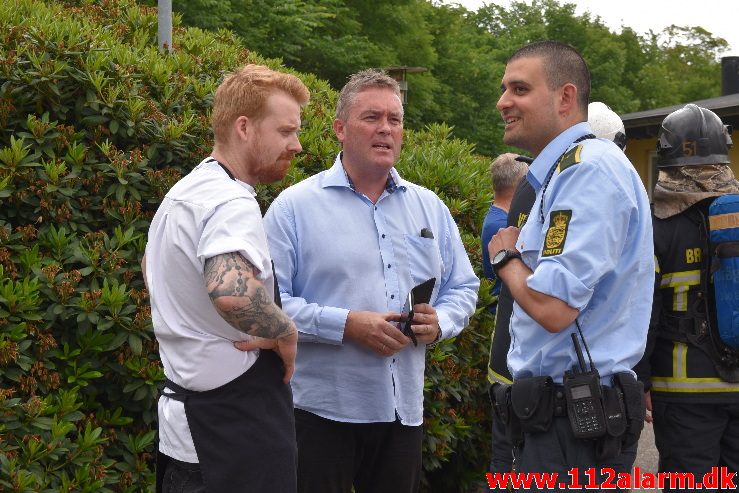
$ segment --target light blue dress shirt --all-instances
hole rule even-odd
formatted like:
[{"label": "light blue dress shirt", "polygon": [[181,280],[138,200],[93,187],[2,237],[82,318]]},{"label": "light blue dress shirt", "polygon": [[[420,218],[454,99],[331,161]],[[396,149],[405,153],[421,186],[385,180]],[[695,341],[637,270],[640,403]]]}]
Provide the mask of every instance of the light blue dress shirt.
[{"label": "light blue dress shirt", "polygon": [[[574,146],[575,139],[592,132],[587,123],[580,123],[564,131],[547,146],[530,166],[528,178],[538,193],[527,221],[521,230],[516,247],[533,273],[526,281],[529,288],[557,298],[580,311],[578,318],[593,359],[604,384],[610,384],[610,377],[617,372],[630,371],[644,353],[651,310],[654,275],[652,228],[648,196],[638,174],[621,150],[610,141],[603,139],[589,139],[581,142],[580,162],[554,173],[545,191],[542,210],[542,193],[548,172],[561,155]],[[508,356],[508,365],[514,378],[548,375],[561,384],[564,371],[571,369],[578,361],[570,335],[577,330],[574,323],[559,333],[548,333],[515,302],[510,326],[511,344]],[[548,230],[558,211],[571,211],[561,253],[542,256]],[[561,229],[550,237],[550,246],[563,238]]]},{"label": "light blue dress shirt", "polygon": [[[432,191],[401,179],[394,167],[390,173],[389,185],[375,204],[351,187],[339,155],[333,167],[286,189],[273,202],[266,214],[264,223],[281,292],[282,308],[295,322],[300,333],[296,370],[291,383],[296,407],[332,420],[357,423],[394,421],[397,415],[404,425],[422,425],[425,345],[409,345],[391,357],[384,357],[352,341],[343,340],[345,324],[349,311],[401,312],[406,297],[412,287],[432,277],[437,278],[430,303],[437,309],[443,339],[458,335],[474,313],[479,285],[449,210]],[[435,238],[420,237],[422,228],[430,228]]]}]

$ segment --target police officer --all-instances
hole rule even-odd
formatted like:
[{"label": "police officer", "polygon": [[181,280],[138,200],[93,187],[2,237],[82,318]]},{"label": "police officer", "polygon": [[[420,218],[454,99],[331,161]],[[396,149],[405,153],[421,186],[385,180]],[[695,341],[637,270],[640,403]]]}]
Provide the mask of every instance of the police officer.
[{"label": "police officer", "polygon": [[[653,283],[653,254],[648,198],[638,174],[617,146],[603,139],[595,139],[586,120],[591,75],[578,52],[564,44],[546,40],[525,46],[510,57],[502,81],[503,92],[497,106],[505,122],[504,142],[530,152],[535,158],[527,175],[537,194],[533,207],[523,228],[508,227],[497,232],[489,245],[493,266],[515,300],[510,324],[511,342],[507,363],[513,377],[510,407],[520,421],[524,444],[517,455],[519,472],[557,472],[565,479],[570,468],[611,467],[617,472],[630,472],[636,453],[637,429],[629,442],[614,442],[615,448],[601,447],[605,442],[582,437],[592,416],[587,409],[574,405],[573,399],[584,399],[594,405],[596,393],[612,396],[614,404],[629,413],[607,413],[620,421],[612,436],[621,440],[627,436],[625,422],[628,414],[630,428],[636,408],[643,407],[641,393],[636,393],[637,407],[625,395],[634,396],[633,388],[627,393],[624,386],[629,377],[636,385],[631,369],[643,355],[651,304],[651,290],[642,293],[639,288]],[[579,364],[572,337],[587,341],[592,364],[600,374],[588,373],[588,387],[566,391],[564,376]],[[598,433],[604,432],[602,413]]]},{"label": "police officer", "polygon": [[[510,345],[509,323],[513,307],[513,299],[508,288],[500,282],[501,287],[498,299],[495,323],[491,336],[491,342],[488,375],[490,397],[495,406],[494,390],[498,384],[512,384],[512,378],[507,367],[507,355]],[[611,140],[623,150],[626,144],[625,127],[620,117],[603,102],[591,102],[588,106],[588,123],[596,137]],[[513,464],[512,444],[505,427],[493,408],[492,417],[492,457],[489,472],[501,472],[511,471]],[[521,228],[526,221],[533,205],[536,194],[530,182],[524,177],[519,183],[511,199],[506,225]],[[514,159],[530,164],[533,159],[523,156],[519,156]]]},{"label": "police officer", "polygon": [[716,314],[713,288],[710,284],[707,210],[714,197],[739,191],[739,185],[729,166],[728,149],[731,137],[719,117],[710,110],[690,104],[666,116],[662,124],[657,143],[659,174],[654,193],[653,225],[655,254],[657,262],[653,312],[649,330],[649,345],[636,371],[647,389],[647,409],[651,410],[660,471],[693,473],[697,481],[714,466],[728,466],[733,472],[739,468],[739,370],[737,354],[722,343],[716,332]]}]

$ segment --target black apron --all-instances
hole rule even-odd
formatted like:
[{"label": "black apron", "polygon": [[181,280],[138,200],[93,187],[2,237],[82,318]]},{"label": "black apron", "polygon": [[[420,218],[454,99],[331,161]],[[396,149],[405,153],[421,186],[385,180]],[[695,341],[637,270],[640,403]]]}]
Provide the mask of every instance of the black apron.
[{"label": "black apron", "polygon": [[[271,350],[261,350],[257,361],[245,373],[223,386],[204,392],[189,391],[166,379],[166,388],[176,392],[163,394],[184,403],[186,415],[197,454],[204,483],[209,493],[296,493],[297,452],[291,387],[282,382],[284,371],[281,359]],[[157,450],[157,493],[162,493],[162,481],[169,458]]]}]

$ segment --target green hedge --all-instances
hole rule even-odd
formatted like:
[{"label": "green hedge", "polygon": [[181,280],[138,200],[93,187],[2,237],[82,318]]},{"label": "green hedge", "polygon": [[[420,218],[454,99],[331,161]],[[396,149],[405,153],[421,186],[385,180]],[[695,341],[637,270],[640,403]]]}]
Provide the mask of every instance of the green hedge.
[{"label": "green hedge", "polygon": [[[229,31],[211,34],[195,29],[174,28],[174,53],[164,55],[156,49],[156,12],[127,0],[72,1],[0,0],[0,491],[89,492],[152,491],[157,390],[163,378],[139,264],[144,249],[149,221],[166,190],[211,150],[211,135],[208,122],[213,92],[223,74],[251,61],[281,68],[243,47]],[[470,480],[480,480],[489,456],[488,407],[484,382],[491,317],[480,308],[476,317],[458,340],[441,343],[428,352],[424,461],[426,491],[463,491]],[[478,231],[490,197],[485,160],[473,154],[470,144],[450,138],[450,128],[438,126],[407,134],[399,171],[410,179],[437,191],[453,211],[474,264],[480,264]],[[312,102],[303,115],[306,125],[301,136],[304,149],[286,180],[276,186],[259,188],[259,199],[264,209],[282,188],[329,166],[338,148],[330,127],[336,95],[326,82],[298,73],[311,90]],[[479,307],[490,301],[483,293]]]}]

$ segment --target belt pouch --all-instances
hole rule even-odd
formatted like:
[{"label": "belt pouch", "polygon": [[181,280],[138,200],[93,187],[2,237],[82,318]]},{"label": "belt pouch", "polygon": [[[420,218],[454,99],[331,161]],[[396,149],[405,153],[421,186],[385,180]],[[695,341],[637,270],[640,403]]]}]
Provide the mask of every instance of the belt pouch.
[{"label": "belt pouch", "polygon": [[613,375],[613,384],[622,390],[627,420],[627,427],[623,441],[625,446],[629,446],[638,441],[642,430],[644,426],[645,415],[644,392],[642,382],[637,381],[635,377],[629,372],[624,372]]},{"label": "belt pouch", "polygon": [[522,431],[528,433],[536,433],[546,431],[550,428],[553,414],[554,388],[552,377],[547,376],[524,378],[514,382],[511,391],[511,401],[513,412],[520,422]]},{"label": "belt pouch", "polygon": [[600,462],[608,460],[617,457],[621,452],[621,443],[627,428],[627,421],[622,390],[617,387],[602,386],[601,389],[603,406],[604,408],[606,428],[606,434],[597,441],[596,448],[596,459]]},{"label": "belt pouch", "polygon": [[493,403],[493,410],[496,414],[505,428],[508,439],[514,444],[518,444],[523,439],[520,423],[518,419],[512,411],[511,400],[511,394],[512,384],[497,383],[492,386],[491,391]]}]

